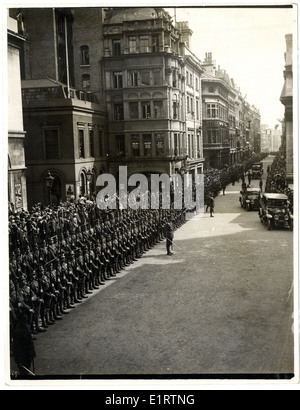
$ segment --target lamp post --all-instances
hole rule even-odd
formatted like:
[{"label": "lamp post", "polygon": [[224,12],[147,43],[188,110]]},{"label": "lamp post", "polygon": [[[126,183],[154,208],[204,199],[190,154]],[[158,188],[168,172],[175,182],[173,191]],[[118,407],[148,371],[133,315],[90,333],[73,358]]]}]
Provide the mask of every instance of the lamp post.
[{"label": "lamp post", "polygon": [[53,186],[53,183],[55,178],[51,175],[50,171],[48,171],[48,173],[46,177],[45,176],[45,181],[47,189],[48,189],[49,201],[49,205],[51,205],[51,190]]},{"label": "lamp post", "polygon": [[88,183],[88,195],[89,199],[91,199],[90,196],[91,198],[91,194],[90,190],[91,192],[90,186],[93,174],[94,173],[90,170],[92,169],[89,169],[86,174],[87,179]]}]

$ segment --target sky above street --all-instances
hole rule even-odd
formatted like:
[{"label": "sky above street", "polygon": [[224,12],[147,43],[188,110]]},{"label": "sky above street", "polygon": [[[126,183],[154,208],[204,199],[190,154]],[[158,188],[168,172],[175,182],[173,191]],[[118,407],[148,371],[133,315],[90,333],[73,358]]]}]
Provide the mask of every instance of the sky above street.
[{"label": "sky above street", "polygon": [[285,34],[295,34],[297,14],[293,8],[252,8],[244,6],[244,8],[202,7],[183,8],[179,7],[171,8],[166,9],[172,16],[176,15],[176,21],[188,21],[193,33],[190,48],[193,53],[203,62],[206,52],[212,52],[212,57],[216,62],[216,66],[224,69],[235,82],[249,103],[255,105],[260,111],[262,124],[268,124],[272,129],[279,120],[284,118],[284,107],[279,100],[284,82],[283,74],[285,63],[284,56],[286,49]]}]

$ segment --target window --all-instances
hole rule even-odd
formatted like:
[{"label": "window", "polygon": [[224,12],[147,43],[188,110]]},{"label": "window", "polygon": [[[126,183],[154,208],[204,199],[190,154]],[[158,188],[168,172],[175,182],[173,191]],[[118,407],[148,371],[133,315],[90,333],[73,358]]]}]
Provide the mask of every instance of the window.
[{"label": "window", "polygon": [[162,133],[158,133],[156,134],[155,135],[155,143],[156,155],[158,156],[162,156],[164,153],[164,135]]},{"label": "window", "polygon": [[172,85],[173,87],[177,87],[177,74],[174,70],[172,73]]},{"label": "window", "polygon": [[144,119],[152,117],[151,116],[151,108],[150,103],[149,101],[145,101],[143,102],[142,103],[142,115]]},{"label": "window", "polygon": [[112,52],[113,56],[120,56],[121,54],[121,43],[120,39],[116,39],[112,40]]},{"label": "window", "polygon": [[102,130],[99,130],[98,134],[99,150],[99,155],[100,157],[103,156],[103,134]]},{"label": "window", "polygon": [[199,120],[199,102],[200,101],[196,100],[196,119]]},{"label": "window", "polygon": [[131,143],[132,155],[135,156],[140,156],[140,138],[138,134],[133,134],[135,135],[131,135]]},{"label": "window", "polygon": [[58,130],[56,129],[45,129],[44,132],[44,139],[45,155],[45,159],[59,159],[59,149]]},{"label": "window", "polygon": [[157,36],[153,36],[152,39],[152,52],[154,52],[154,53],[159,51],[159,37]]},{"label": "window", "polygon": [[190,112],[190,99],[191,98],[187,97],[187,112]]},{"label": "window", "polygon": [[190,86],[193,86],[193,80],[192,73],[190,73]]},{"label": "window", "polygon": [[149,36],[140,36],[139,40],[139,49],[141,53],[145,53],[149,52]]},{"label": "window", "polygon": [[89,132],[89,143],[90,153],[90,157],[94,157],[94,133],[93,129],[90,129]]},{"label": "window", "polygon": [[80,47],[81,59],[81,65],[90,65],[89,58],[89,46],[85,45],[84,45]]},{"label": "window", "polygon": [[177,156],[179,155],[178,138],[178,134],[176,133],[174,133],[174,155]]},{"label": "window", "polygon": [[82,89],[87,92],[89,92],[91,90],[90,75],[88,74],[83,74],[82,77]]},{"label": "window", "polygon": [[218,131],[213,129],[211,130],[207,130],[207,142],[208,144],[212,144],[217,143]]},{"label": "window", "polygon": [[137,119],[139,118],[138,103],[139,102],[129,102],[129,109],[130,115],[130,119]]},{"label": "window", "polygon": [[152,146],[152,139],[151,134],[143,134],[143,155],[146,156],[151,156]]},{"label": "window", "polygon": [[198,78],[197,76],[195,80],[196,84],[196,89],[198,92],[199,88],[199,85]]},{"label": "window", "polygon": [[153,72],[153,77],[154,85],[160,85],[162,84],[161,71],[160,69],[154,69]]},{"label": "window", "polygon": [[84,131],[83,129],[79,129],[78,131],[79,143],[79,158],[85,158],[85,154],[84,139]]},{"label": "window", "polygon": [[125,154],[125,139],[124,135],[117,135],[116,138],[116,155],[119,156],[124,156]]},{"label": "window", "polygon": [[177,119],[178,117],[177,104],[178,103],[174,101],[173,104],[173,119]]},{"label": "window", "polygon": [[123,87],[122,72],[114,72],[113,75],[114,88],[116,89],[117,88],[121,88]]},{"label": "window", "polygon": [[137,71],[131,71],[129,74],[129,85],[132,86],[137,86],[138,84],[138,75]]},{"label": "window", "polygon": [[161,101],[154,101],[154,117],[157,118],[162,118],[163,116],[163,102]]},{"label": "window", "polygon": [[123,104],[121,103],[116,103],[118,104],[114,104],[114,118],[116,121],[120,121],[124,120],[124,115]]},{"label": "window", "polygon": [[131,36],[130,38],[129,36],[129,53],[135,53],[137,52],[137,48],[136,37]]},{"label": "window", "polygon": [[150,85],[150,74],[149,70],[142,70],[141,73],[141,84],[144,85]]},{"label": "window", "polygon": [[207,104],[207,118],[217,118],[219,114],[218,113],[218,105],[216,104]]}]

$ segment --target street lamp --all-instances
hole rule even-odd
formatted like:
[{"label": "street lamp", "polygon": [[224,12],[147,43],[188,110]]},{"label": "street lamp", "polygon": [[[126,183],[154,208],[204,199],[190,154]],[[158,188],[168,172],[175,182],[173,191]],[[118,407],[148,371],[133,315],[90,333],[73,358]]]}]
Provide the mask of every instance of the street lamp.
[{"label": "street lamp", "polygon": [[51,205],[51,190],[53,186],[53,183],[55,178],[51,175],[50,171],[48,171],[48,173],[46,177],[45,176],[45,181],[47,189],[48,189],[49,201],[49,205]]},{"label": "street lamp", "polygon": [[90,189],[90,186],[93,174],[92,170],[90,169],[89,169],[86,174],[87,179],[88,183],[88,190],[89,200],[91,195]]}]

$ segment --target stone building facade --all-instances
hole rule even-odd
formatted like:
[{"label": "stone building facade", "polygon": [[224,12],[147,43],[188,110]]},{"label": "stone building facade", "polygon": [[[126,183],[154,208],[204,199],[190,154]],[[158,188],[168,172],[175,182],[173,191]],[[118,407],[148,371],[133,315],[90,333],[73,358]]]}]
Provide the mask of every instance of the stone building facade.
[{"label": "stone building facade", "polygon": [[284,134],[283,134],[285,146],[286,154],[286,182],[288,186],[293,186],[293,41],[292,34],[288,34],[285,36],[286,42],[285,63],[284,78],[284,85],[280,97],[280,102],[285,106],[284,121],[283,127],[284,129]]},{"label": "stone building facade", "polygon": [[[81,45],[87,45],[89,39],[84,36],[84,40],[81,44],[77,34],[81,26],[86,23],[78,10],[44,8],[40,9],[21,9],[27,42],[23,50],[24,67],[22,85],[22,92],[24,127],[27,133],[25,148],[26,154],[28,203],[30,207],[36,203],[57,203],[65,200],[72,195],[77,199],[83,195],[88,196],[95,191],[96,177],[107,169],[106,143],[106,107],[102,99],[103,93],[93,94],[90,89],[75,88],[75,84],[82,85],[82,75],[86,73],[87,67],[76,66],[82,50]],[[49,171],[54,178],[53,186],[49,195],[45,180]],[[101,83],[97,74],[93,73],[93,88],[99,90]],[[74,48],[73,35],[76,39]],[[36,24],[37,20],[43,24]],[[98,70],[100,65],[97,60]]]},{"label": "stone building facade", "polygon": [[191,34],[187,24],[173,26],[170,15],[162,9],[148,8],[119,8],[114,10],[109,10],[103,24],[104,53],[103,64],[105,76],[105,86],[108,117],[108,145],[110,172],[117,176],[119,164],[128,165],[128,173],[142,173],[146,175],[153,173],[164,173],[171,175],[177,172],[191,172],[193,176],[203,171],[203,154],[199,130],[201,122],[201,93],[200,76],[202,71],[198,62],[187,50],[181,34]]},{"label": "stone building facade", "polygon": [[18,22],[16,18],[12,18],[8,14],[7,19],[7,31],[8,37],[7,58],[8,82],[7,86],[8,94],[8,181],[8,199],[11,209],[19,212],[22,208],[27,210],[27,198],[26,175],[25,153],[24,142],[26,138],[26,132],[23,125],[22,97],[21,90],[21,78],[20,51],[23,47],[23,44],[25,40],[22,34],[18,32]]}]

